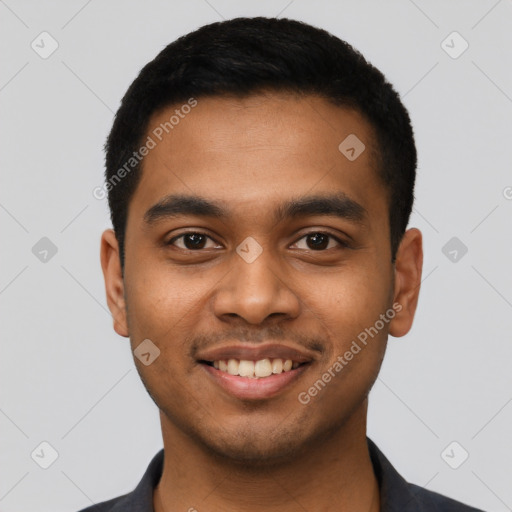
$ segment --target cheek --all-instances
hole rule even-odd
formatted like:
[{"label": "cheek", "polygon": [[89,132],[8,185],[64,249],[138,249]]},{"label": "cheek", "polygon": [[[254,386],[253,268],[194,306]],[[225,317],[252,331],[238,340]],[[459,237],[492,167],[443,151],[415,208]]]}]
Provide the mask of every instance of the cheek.
[{"label": "cheek", "polygon": [[167,410],[183,410],[187,405],[188,394],[183,393],[183,383],[186,382],[193,370],[194,362],[189,356],[189,348],[186,343],[188,336],[193,333],[197,324],[197,315],[198,301],[201,294],[196,286],[189,286],[178,272],[171,275],[163,266],[149,264],[143,270],[133,273],[126,287],[131,346],[134,352],[143,340],[149,339],[158,349],[158,356],[147,366],[134,355],[134,360],[138,371],[146,387],[157,404]]},{"label": "cheek", "polygon": [[[201,281],[191,279],[186,272],[177,272],[169,267],[158,262],[141,264],[136,271],[126,276],[126,295],[131,333],[148,337],[153,336],[157,339],[165,335],[169,336],[169,330],[182,323],[187,316],[192,315],[197,304],[205,294]],[[149,258],[145,261],[150,262]]]},{"label": "cheek", "polygon": [[388,310],[389,289],[383,276],[379,278],[371,273],[358,273],[354,271],[338,278],[329,280],[321,290],[309,295],[311,309],[314,313],[312,321],[323,326],[330,341],[324,359],[306,381],[301,396],[303,400],[308,400],[325,410],[332,411],[335,419],[340,410],[349,410],[355,408],[369,392],[377,377],[385,352],[389,324],[382,321],[380,316]]},{"label": "cheek", "polygon": [[308,307],[313,313],[311,321],[323,326],[330,341],[324,360],[313,381],[324,378],[334,383],[328,386],[332,391],[325,394],[325,399],[339,397],[354,393],[358,396],[367,391],[374,381],[381,364],[385,350],[389,323],[381,320],[381,316],[389,309],[390,291],[390,276],[387,269],[376,266],[368,265],[363,268],[359,267],[345,268],[341,269],[307,295]]},{"label": "cheek", "polygon": [[[206,331],[205,322],[208,294],[214,284],[207,279],[196,279],[191,272],[170,270],[170,266],[155,262],[132,274],[126,287],[128,311],[128,320],[132,350],[136,349],[143,340],[149,339],[158,347],[159,356],[151,365],[145,366],[136,361],[140,375],[157,398],[162,390],[179,389],[195,370],[195,361],[190,356],[190,336],[199,331]],[[164,400],[179,401],[181,397],[172,393]]]},{"label": "cheek", "polygon": [[360,330],[374,323],[387,308],[390,295],[390,279],[384,269],[373,268],[369,266],[346,266],[320,280],[313,280],[309,283],[304,282],[301,288],[301,299],[308,308],[319,316],[331,329],[353,335],[358,333],[353,330]]}]

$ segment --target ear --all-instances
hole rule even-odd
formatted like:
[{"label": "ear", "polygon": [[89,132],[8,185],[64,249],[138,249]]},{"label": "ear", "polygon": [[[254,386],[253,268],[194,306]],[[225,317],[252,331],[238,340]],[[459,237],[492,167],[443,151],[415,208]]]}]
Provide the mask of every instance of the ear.
[{"label": "ear", "polygon": [[126,305],[124,295],[124,282],[121,268],[118,242],[115,233],[112,229],[108,229],[102,234],[100,256],[106,289],[107,303],[112,315],[114,330],[120,335],[124,337],[129,337],[127,321]]},{"label": "ear", "polygon": [[395,337],[400,337],[405,335],[410,329],[412,325],[417,305],[420,290],[423,261],[422,236],[421,232],[415,228],[411,228],[405,232],[397,252],[395,263],[394,299],[393,304],[397,303],[397,313],[390,323],[389,334]]}]

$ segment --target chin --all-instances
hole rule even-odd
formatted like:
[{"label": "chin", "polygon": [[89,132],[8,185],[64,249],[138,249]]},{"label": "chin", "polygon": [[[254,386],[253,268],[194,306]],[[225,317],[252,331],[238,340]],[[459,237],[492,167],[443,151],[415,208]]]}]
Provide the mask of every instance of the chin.
[{"label": "chin", "polygon": [[214,452],[217,457],[222,459],[232,465],[237,465],[246,468],[252,468],[256,470],[287,465],[302,451],[296,441],[292,443],[282,443],[270,445],[268,442],[263,445],[252,442],[244,444],[239,443],[235,446],[210,446],[210,449]]},{"label": "chin", "polygon": [[200,440],[203,447],[217,458],[223,460],[231,465],[241,465],[244,469],[251,468],[257,469],[286,464],[302,453],[307,445],[307,439],[303,438],[304,432],[286,431],[281,427],[275,435],[275,429],[261,429],[257,431],[253,429],[239,430],[230,434],[226,432],[211,432],[210,436],[200,435]]}]

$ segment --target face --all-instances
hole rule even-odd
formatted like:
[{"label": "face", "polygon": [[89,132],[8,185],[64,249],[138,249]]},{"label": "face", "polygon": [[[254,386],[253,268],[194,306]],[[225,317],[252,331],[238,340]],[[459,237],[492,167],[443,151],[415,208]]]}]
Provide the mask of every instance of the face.
[{"label": "face", "polygon": [[[377,376],[385,350],[388,333],[401,337],[410,328],[416,304],[421,268],[421,238],[416,229],[406,232],[394,266],[391,262],[387,193],[376,172],[372,127],[355,111],[334,106],[319,97],[267,94],[241,99],[222,97],[200,99],[159,141],[152,131],[169,120],[179,106],[168,107],[153,116],[148,133],[157,143],[144,158],[142,177],[130,202],[126,232],[124,279],[121,275],[117,243],[111,230],[103,233],[102,262],[116,332],[130,338],[133,351],[145,340],[146,363],[159,354],[148,366],[135,357],[136,366],[168,429],[182,432],[206,449],[238,461],[269,462],[296,455],[341,428],[366,409],[366,397]],[[352,133],[366,146],[360,155],[340,151],[339,145]],[[293,369],[279,374],[279,361],[292,360]],[[264,361],[256,364],[260,377],[254,377],[249,361]],[[252,376],[233,376],[226,369],[230,371]]]}]

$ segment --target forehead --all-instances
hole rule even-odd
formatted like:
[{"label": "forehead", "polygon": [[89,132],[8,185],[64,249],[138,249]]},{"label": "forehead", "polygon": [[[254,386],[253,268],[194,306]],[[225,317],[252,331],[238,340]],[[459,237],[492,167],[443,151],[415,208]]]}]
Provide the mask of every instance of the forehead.
[{"label": "forehead", "polygon": [[[366,203],[373,194],[373,202],[380,196],[384,202],[385,191],[376,171],[376,148],[372,126],[354,109],[335,106],[320,97],[275,93],[264,93],[243,98],[221,97],[198,98],[194,107],[190,101],[163,108],[151,117],[146,134],[153,147],[144,158],[141,178],[133,199],[134,208],[149,207],[165,195],[176,193],[202,196],[226,202],[234,207],[262,210],[269,201],[278,201],[288,196],[298,197],[307,193],[340,192],[361,203]],[[142,209],[136,216],[143,215]]]}]

